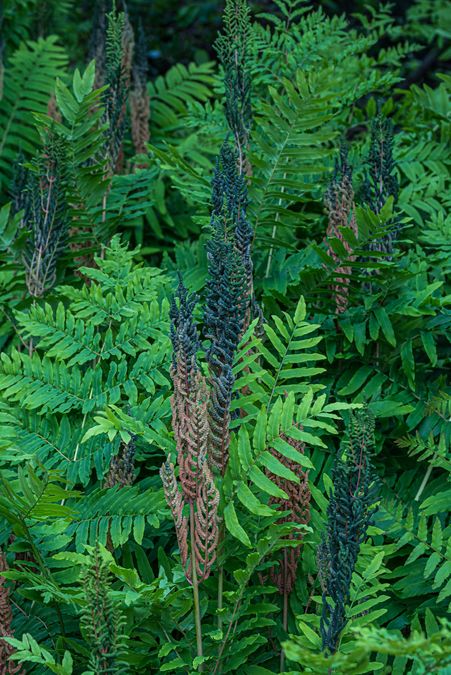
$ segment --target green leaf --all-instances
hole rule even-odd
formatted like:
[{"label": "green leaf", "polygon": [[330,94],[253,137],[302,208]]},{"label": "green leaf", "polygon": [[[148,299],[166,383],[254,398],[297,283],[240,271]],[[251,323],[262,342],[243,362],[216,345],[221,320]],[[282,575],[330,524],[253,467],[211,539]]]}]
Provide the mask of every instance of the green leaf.
[{"label": "green leaf", "polygon": [[297,450],[289,443],[281,438],[278,438],[273,440],[271,444],[273,448],[279,452],[286,458],[296,462],[301,466],[308,468],[314,468],[314,466],[310,459],[302,453]]},{"label": "green leaf", "polygon": [[225,523],[226,527],[231,534],[247,547],[251,547],[251,543],[249,538],[247,534],[239,522],[238,519],[233,502],[229,502],[226,506],[224,510],[224,515]]},{"label": "green leaf", "polygon": [[306,305],[305,300],[303,296],[300,296],[300,297],[297,304],[294,316],[294,320],[295,324],[299,324],[300,322],[305,320],[306,314]]},{"label": "green leaf", "polygon": [[276,511],[268,506],[260,502],[249,488],[244,482],[240,482],[237,491],[237,496],[241,503],[253,514],[259,516],[272,516],[276,515]]},{"label": "green leaf", "polygon": [[254,431],[253,442],[255,449],[257,453],[261,453],[266,447],[266,439],[267,417],[266,411],[264,407],[262,407],[258,414],[256,426]]},{"label": "green leaf", "polygon": [[429,332],[422,331],[420,334],[425,351],[433,367],[437,364],[437,351],[433,334]]},{"label": "green leaf", "polygon": [[396,339],[393,328],[392,324],[385,308],[381,307],[374,308],[374,313],[379,324],[386,339],[392,346],[396,346]]},{"label": "green leaf", "polygon": [[259,468],[254,465],[251,468],[249,472],[249,477],[252,482],[263,491],[271,496],[284,499],[288,499],[288,495],[271,481]]},{"label": "green leaf", "polygon": [[299,478],[296,474],[283,464],[275,457],[269,452],[265,451],[259,458],[260,462],[272,473],[279,476],[297,483],[301,482]]}]

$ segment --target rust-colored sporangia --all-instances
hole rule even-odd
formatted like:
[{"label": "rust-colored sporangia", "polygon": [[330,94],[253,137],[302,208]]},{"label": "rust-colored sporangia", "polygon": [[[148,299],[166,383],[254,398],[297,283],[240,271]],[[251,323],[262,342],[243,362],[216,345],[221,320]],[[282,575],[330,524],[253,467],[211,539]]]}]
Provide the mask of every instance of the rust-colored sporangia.
[{"label": "rust-colored sporangia", "polygon": [[207,418],[208,396],[205,380],[199,372],[194,375],[189,384],[183,367],[180,371],[178,367],[172,371],[173,376],[174,394],[171,399],[173,428],[177,446],[177,460],[179,467],[179,478],[185,498],[187,502],[194,502],[197,498],[201,477],[202,465],[207,453],[208,433],[208,422]]},{"label": "rust-colored sporangia", "polygon": [[[355,216],[354,194],[352,184],[352,169],[348,163],[346,150],[342,149],[335,168],[334,174],[325,196],[325,204],[328,215],[328,223],[326,239],[339,238],[347,252],[351,251],[349,243],[344,239],[340,227],[349,227],[357,237],[357,226]],[[332,286],[336,307],[336,313],[339,314],[345,311],[348,305],[349,285],[352,268],[348,265],[343,265],[336,268],[337,284]],[[339,261],[339,257],[329,245],[328,253],[335,261]],[[346,259],[350,262],[355,261],[355,256],[350,256]]]},{"label": "rust-colored sporangia", "polygon": [[147,144],[150,138],[149,121],[150,123],[150,99],[147,87],[147,47],[145,35],[141,25],[139,28],[135,52],[135,62],[132,72],[132,85],[129,102],[130,106],[131,126],[131,132],[134,149],[137,154],[145,154],[147,151]]},{"label": "rust-colored sporangia", "polygon": [[[282,523],[288,522],[307,525],[310,520],[310,504],[311,494],[308,482],[308,471],[303,470],[301,466],[296,462],[288,459],[276,450],[271,448],[271,454],[294,473],[300,480],[299,484],[285,478],[272,474],[268,474],[271,480],[275,483],[288,495],[288,499],[271,497],[269,504],[279,511],[288,512],[277,522]],[[296,580],[298,562],[301,553],[300,546],[283,548],[281,561],[270,569],[270,580],[278,587],[280,594],[291,593]],[[299,452],[304,453],[304,443],[290,438],[284,434],[280,437]],[[302,540],[304,534],[302,530],[295,529],[289,538],[293,540]]]},{"label": "rust-colored sporangia", "polygon": [[134,436],[128,443],[123,445],[118,454],[112,457],[108,473],[105,478],[104,488],[110,488],[116,485],[120,485],[122,487],[133,484],[135,476],[135,457],[136,441]]},{"label": "rust-colored sporangia", "polygon": [[209,404],[209,394],[205,379],[197,366],[196,353],[199,345],[197,331],[192,315],[196,300],[188,294],[181,282],[177,291],[178,303],[174,300],[171,309],[171,338],[174,352],[171,373],[173,384],[173,394],[171,398],[172,424],[176,445],[178,471],[178,481],[175,475],[174,468],[170,462],[166,461],[160,472],[167,501],[171,509],[175,524],[182,562],[188,582],[196,584],[208,577],[216,556],[218,536],[217,513],[219,495],[207,462],[207,452],[210,433],[208,412]]},{"label": "rust-colored sporangia", "polygon": [[[6,571],[8,567],[7,561],[4,552],[0,551],[0,637],[13,637],[13,632],[11,627],[12,619],[12,613],[10,597],[10,591],[6,584],[6,579],[2,576],[1,572]],[[10,658],[15,649],[5,641],[0,638],[0,675],[16,675],[23,672],[20,664],[11,660]]]},{"label": "rust-colored sporangia", "polygon": [[175,526],[177,539],[179,547],[182,565],[186,570],[188,558],[188,521],[186,517],[183,513],[184,502],[181,493],[178,488],[174,470],[174,465],[167,460],[162,466],[160,470],[160,474],[166,499],[171,510]]},{"label": "rust-colored sporangia", "polygon": [[217,511],[219,500],[219,494],[214,482],[214,478],[208,465],[205,461],[202,466],[202,479],[196,500],[195,525],[195,559],[197,575],[199,581],[206,579],[209,575],[213,564],[216,558],[218,539],[218,532]]},{"label": "rust-colored sporangia", "polygon": [[[211,472],[206,462],[209,433],[208,418],[208,393],[205,378],[197,371],[187,387],[185,378],[181,378],[179,368],[173,369],[174,394],[172,398],[173,426],[177,449],[177,461],[179,468],[179,481],[183,496],[179,493],[180,500],[177,500],[177,508],[183,510],[184,503],[194,510],[194,517],[190,524],[194,529],[194,549],[191,554],[189,566],[185,568],[187,579],[192,582],[192,565],[194,559],[199,581],[207,578],[215,559],[218,535],[217,518],[217,509],[219,497]],[[174,522],[180,520],[179,511],[173,511]],[[187,547],[186,537],[181,547]],[[182,532],[187,537],[187,529]]]}]

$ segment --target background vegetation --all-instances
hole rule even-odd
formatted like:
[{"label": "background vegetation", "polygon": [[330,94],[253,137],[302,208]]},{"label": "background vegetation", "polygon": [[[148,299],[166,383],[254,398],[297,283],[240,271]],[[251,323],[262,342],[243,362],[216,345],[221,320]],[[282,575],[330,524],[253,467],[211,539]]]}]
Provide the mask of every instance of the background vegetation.
[{"label": "background vegetation", "polygon": [[214,2],[96,2],[4,0],[0,13],[0,519],[0,672],[5,673],[332,673],[447,673],[451,667],[449,490],[451,418],[449,367],[451,239],[449,170],[451,9],[445,0],[394,3],[270,1],[228,0],[224,9]]}]

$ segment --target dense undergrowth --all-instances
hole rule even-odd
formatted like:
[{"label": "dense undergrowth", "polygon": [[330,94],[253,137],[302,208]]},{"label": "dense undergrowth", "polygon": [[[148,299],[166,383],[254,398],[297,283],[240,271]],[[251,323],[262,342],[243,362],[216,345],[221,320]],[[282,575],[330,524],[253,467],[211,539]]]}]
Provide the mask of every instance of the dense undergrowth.
[{"label": "dense undergrowth", "polygon": [[[419,0],[395,17],[389,6],[369,7],[346,17],[294,0],[258,3],[252,13],[244,0],[227,0],[217,41],[156,76],[149,66],[152,42],[146,30],[159,9],[138,2],[114,9],[99,0],[89,12],[73,2],[5,1],[1,17],[0,186],[0,465],[0,673],[8,673],[328,673],[447,673],[451,667],[449,475],[450,415],[450,143],[449,4],[440,0]],[[204,16],[219,24],[220,11],[209,6]]]}]

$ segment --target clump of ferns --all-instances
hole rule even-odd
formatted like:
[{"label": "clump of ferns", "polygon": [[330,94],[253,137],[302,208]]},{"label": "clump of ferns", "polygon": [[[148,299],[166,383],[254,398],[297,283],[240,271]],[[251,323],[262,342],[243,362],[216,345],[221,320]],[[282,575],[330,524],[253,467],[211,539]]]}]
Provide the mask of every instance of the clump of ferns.
[{"label": "clump of ferns", "polygon": [[[346,147],[342,146],[338,157],[335,163],[334,171],[326,192],[324,201],[328,217],[328,222],[326,236],[326,241],[334,238],[339,239],[348,253],[347,262],[353,262],[356,258],[350,254],[352,248],[343,236],[342,228],[347,227],[357,236],[357,227],[355,213],[354,192],[352,182],[352,168],[348,160],[348,153]],[[349,288],[352,269],[350,265],[342,264],[335,269],[336,281],[332,288],[337,314],[344,312],[348,305]],[[328,253],[335,262],[339,263],[340,257],[328,242]]]},{"label": "clump of ferns", "polygon": [[80,625],[82,634],[89,647],[90,654],[88,666],[93,673],[113,674],[126,672],[123,661],[124,649],[124,618],[112,599],[110,574],[107,561],[103,558],[98,543],[91,553],[91,558],[82,575],[82,582],[85,604],[82,611]]},{"label": "clump of ferns", "polygon": [[320,629],[323,649],[333,654],[337,651],[342,632],[347,623],[346,608],[350,598],[351,582],[361,545],[367,537],[367,531],[378,500],[378,485],[371,461],[371,456],[374,449],[374,419],[365,409],[351,414],[346,439],[336,456],[332,475],[333,489],[327,512],[327,529],[317,553],[319,574],[322,587],[322,613],[320,621]]},{"label": "clump of ferns", "polygon": [[40,297],[56,284],[57,265],[60,257],[66,248],[70,221],[69,205],[67,201],[67,191],[70,180],[67,159],[67,148],[64,140],[49,129],[46,136],[42,153],[22,176],[22,184],[17,186],[17,197],[15,197],[15,208],[23,211],[21,226],[29,232],[22,253],[22,260],[25,268],[27,288],[31,296]]},{"label": "clump of ferns", "polygon": [[148,68],[147,59],[147,50],[146,37],[142,25],[139,25],[138,38],[136,44],[134,62],[132,70],[132,85],[130,93],[130,104],[131,132],[134,149],[137,154],[145,154],[147,151],[147,146],[150,136],[149,128],[150,114],[150,99],[147,87],[147,72]]},{"label": "clump of ferns", "polygon": [[[370,146],[362,193],[362,199],[371,209],[374,213],[379,214],[390,196],[396,202],[399,192],[399,186],[396,174],[396,162],[393,155],[394,141],[394,126],[392,121],[380,112],[373,120],[371,126]],[[395,217],[390,224],[392,228],[384,237],[370,244],[370,250],[381,251],[389,254],[393,253],[394,245],[396,241],[399,229]]]},{"label": "clump of ferns", "polygon": [[194,613],[198,657],[203,653],[198,584],[208,578],[216,557],[218,541],[218,511],[219,495],[207,458],[209,431],[208,409],[209,397],[206,381],[199,368],[197,357],[199,338],[193,315],[196,298],[189,295],[181,280],[170,310],[173,353],[171,372],[174,393],[171,399],[173,429],[176,443],[178,476],[169,458],[163,465],[160,472],[166,499],[173,515],[181,560],[185,575],[193,590]]},{"label": "clump of ferns", "polygon": [[[244,0],[227,0],[225,14],[225,33],[218,39],[217,48],[224,67],[226,98],[226,115],[235,143],[224,142],[217,161],[213,179],[210,230],[211,236],[207,246],[208,271],[204,317],[204,335],[207,340],[208,386],[196,360],[200,340],[192,317],[197,298],[189,295],[181,282],[171,309],[171,335],[174,356],[171,371],[174,388],[172,400],[173,428],[177,447],[178,481],[173,464],[169,461],[162,466],[161,475],[167,499],[173,514],[182,561],[186,575],[193,587],[198,655],[202,655],[202,643],[197,582],[207,578],[217,554],[219,536],[218,527],[218,509],[219,495],[212,472],[220,478],[226,471],[229,455],[230,433],[230,411],[234,382],[232,367],[238,343],[257,310],[254,298],[251,247],[253,232],[247,217],[246,151],[248,143],[251,118],[250,97],[250,81],[246,62],[250,28],[249,11]],[[223,569],[219,566],[218,591],[222,588]]]},{"label": "clump of ferns", "polygon": [[8,570],[8,565],[5,553],[0,550],[0,673],[3,675],[16,675],[23,672],[21,665],[14,662],[11,657],[15,650],[12,646],[1,638],[8,637],[13,637],[12,622],[13,615],[12,610],[10,594],[10,589],[7,585],[6,579],[1,573]]}]

